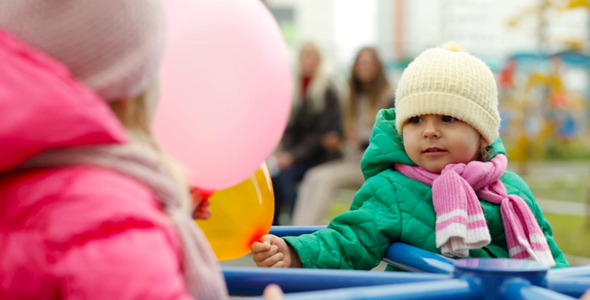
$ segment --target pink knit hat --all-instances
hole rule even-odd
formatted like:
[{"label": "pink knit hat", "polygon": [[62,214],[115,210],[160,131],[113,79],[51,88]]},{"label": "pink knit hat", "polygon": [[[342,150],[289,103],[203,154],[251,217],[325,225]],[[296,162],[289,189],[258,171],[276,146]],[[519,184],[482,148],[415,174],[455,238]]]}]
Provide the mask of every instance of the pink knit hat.
[{"label": "pink knit hat", "polygon": [[164,17],[163,6],[160,0],[1,0],[0,4],[0,27],[65,64],[76,78],[83,82],[108,102],[128,97],[134,97],[142,93],[153,81],[162,55],[164,43]]}]

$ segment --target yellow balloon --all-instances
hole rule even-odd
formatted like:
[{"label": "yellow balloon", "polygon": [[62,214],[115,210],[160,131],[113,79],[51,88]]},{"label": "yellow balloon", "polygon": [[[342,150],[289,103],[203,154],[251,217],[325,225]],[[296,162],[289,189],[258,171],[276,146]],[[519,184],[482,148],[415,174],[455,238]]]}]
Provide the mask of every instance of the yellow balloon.
[{"label": "yellow balloon", "polygon": [[217,191],[210,197],[210,203],[209,207],[212,213],[211,217],[205,220],[195,220],[205,234],[219,260],[229,260],[245,256],[251,252],[250,247],[253,242],[258,241],[261,236],[268,233],[271,227],[274,213],[274,195],[270,173],[264,162],[257,171],[247,179],[232,187]]}]

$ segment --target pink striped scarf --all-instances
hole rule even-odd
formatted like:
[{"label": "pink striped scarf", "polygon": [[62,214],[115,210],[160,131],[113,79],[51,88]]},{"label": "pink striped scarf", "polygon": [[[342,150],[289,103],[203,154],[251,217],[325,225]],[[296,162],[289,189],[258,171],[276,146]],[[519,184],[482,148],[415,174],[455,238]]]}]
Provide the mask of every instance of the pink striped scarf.
[{"label": "pink striped scarf", "polygon": [[499,153],[489,162],[472,161],[466,164],[449,164],[439,174],[431,172],[421,167],[402,164],[395,164],[395,169],[407,177],[432,186],[433,204],[437,216],[436,225],[436,246],[441,249],[442,254],[449,256],[467,257],[470,249],[477,249],[489,244],[491,240],[485,217],[478,196],[487,201],[501,205],[501,211],[510,257],[514,258],[535,260],[550,266],[554,266],[555,262],[548,246],[546,239],[529,207],[523,199],[516,195],[508,195],[505,186],[499,179],[506,169],[507,163],[507,157]]}]

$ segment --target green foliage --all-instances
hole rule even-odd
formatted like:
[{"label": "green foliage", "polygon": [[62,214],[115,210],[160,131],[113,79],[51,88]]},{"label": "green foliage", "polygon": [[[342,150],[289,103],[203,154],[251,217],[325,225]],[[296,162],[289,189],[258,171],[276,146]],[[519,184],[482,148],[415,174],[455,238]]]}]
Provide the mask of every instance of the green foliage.
[{"label": "green foliage", "polygon": [[537,199],[547,199],[559,201],[563,201],[581,203],[586,203],[590,188],[588,184],[590,180],[587,176],[579,176],[574,178],[569,177],[561,178],[556,178],[550,181],[546,180],[526,180]]},{"label": "green foliage", "polygon": [[545,145],[544,157],[537,157],[541,159],[556,160],[586,160],[590,159],[590,149],[586,145],[581,142],[577,141],[572,141],[574,142],[548,143]]},{"label": "green foliage", "polygon": [[[590,241],[590,226],[588,226],[586,218],[575,216],[545,213],[545,216],[552,226],[554,238],[561,250],[568,256],[586,257],[590,256],[588,248],[588,241]],[[572,260],[569,264],[575,264]]]}]

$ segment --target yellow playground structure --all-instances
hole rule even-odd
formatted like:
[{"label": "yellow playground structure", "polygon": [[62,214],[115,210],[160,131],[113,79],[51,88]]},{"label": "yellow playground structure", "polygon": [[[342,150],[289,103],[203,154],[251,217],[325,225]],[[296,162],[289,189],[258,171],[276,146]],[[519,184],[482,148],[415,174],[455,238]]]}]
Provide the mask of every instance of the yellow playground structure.
[{"label": "yellow playground structure", "polygon": [[548,56],[536,54],[518,54],[510,57],[500,75],[500,111],[502,116],[501,133],[507,147],[508,154],[515,161],[523,165],[530,159],[568,159],[581,158],[587,153],[588,129],[587,119],[590,72],[590,56],[575,52],[566,52]]},{"label": "yellow playground structure", "polygon": [[[589,114],[588,101],[590,94],[590,56],[584,51],[586,40],[556,41],[545,34],[545,29],[549,26],[545,12],[550,9],[563,11],[573,9],[588,9],[590,5],[589,0],[551,1],[545,0],[507,20],[507,24],[512,27],[518,26],[518,22],[528,15],[534,15],[538,20],[539,29],[538,33],[539,47],[538,52],[516,53],[508,58],[498,76],[500,96],[500,109],[502,117],[501,134],[511,159],[519,164],[522,172],[526,172],[527,162],[532,159],[573,159],[590,158],[589,151],[590,142],[587,118]],[[565,46],[561,52],[549,53],[551,43],[560,43]]]}]

